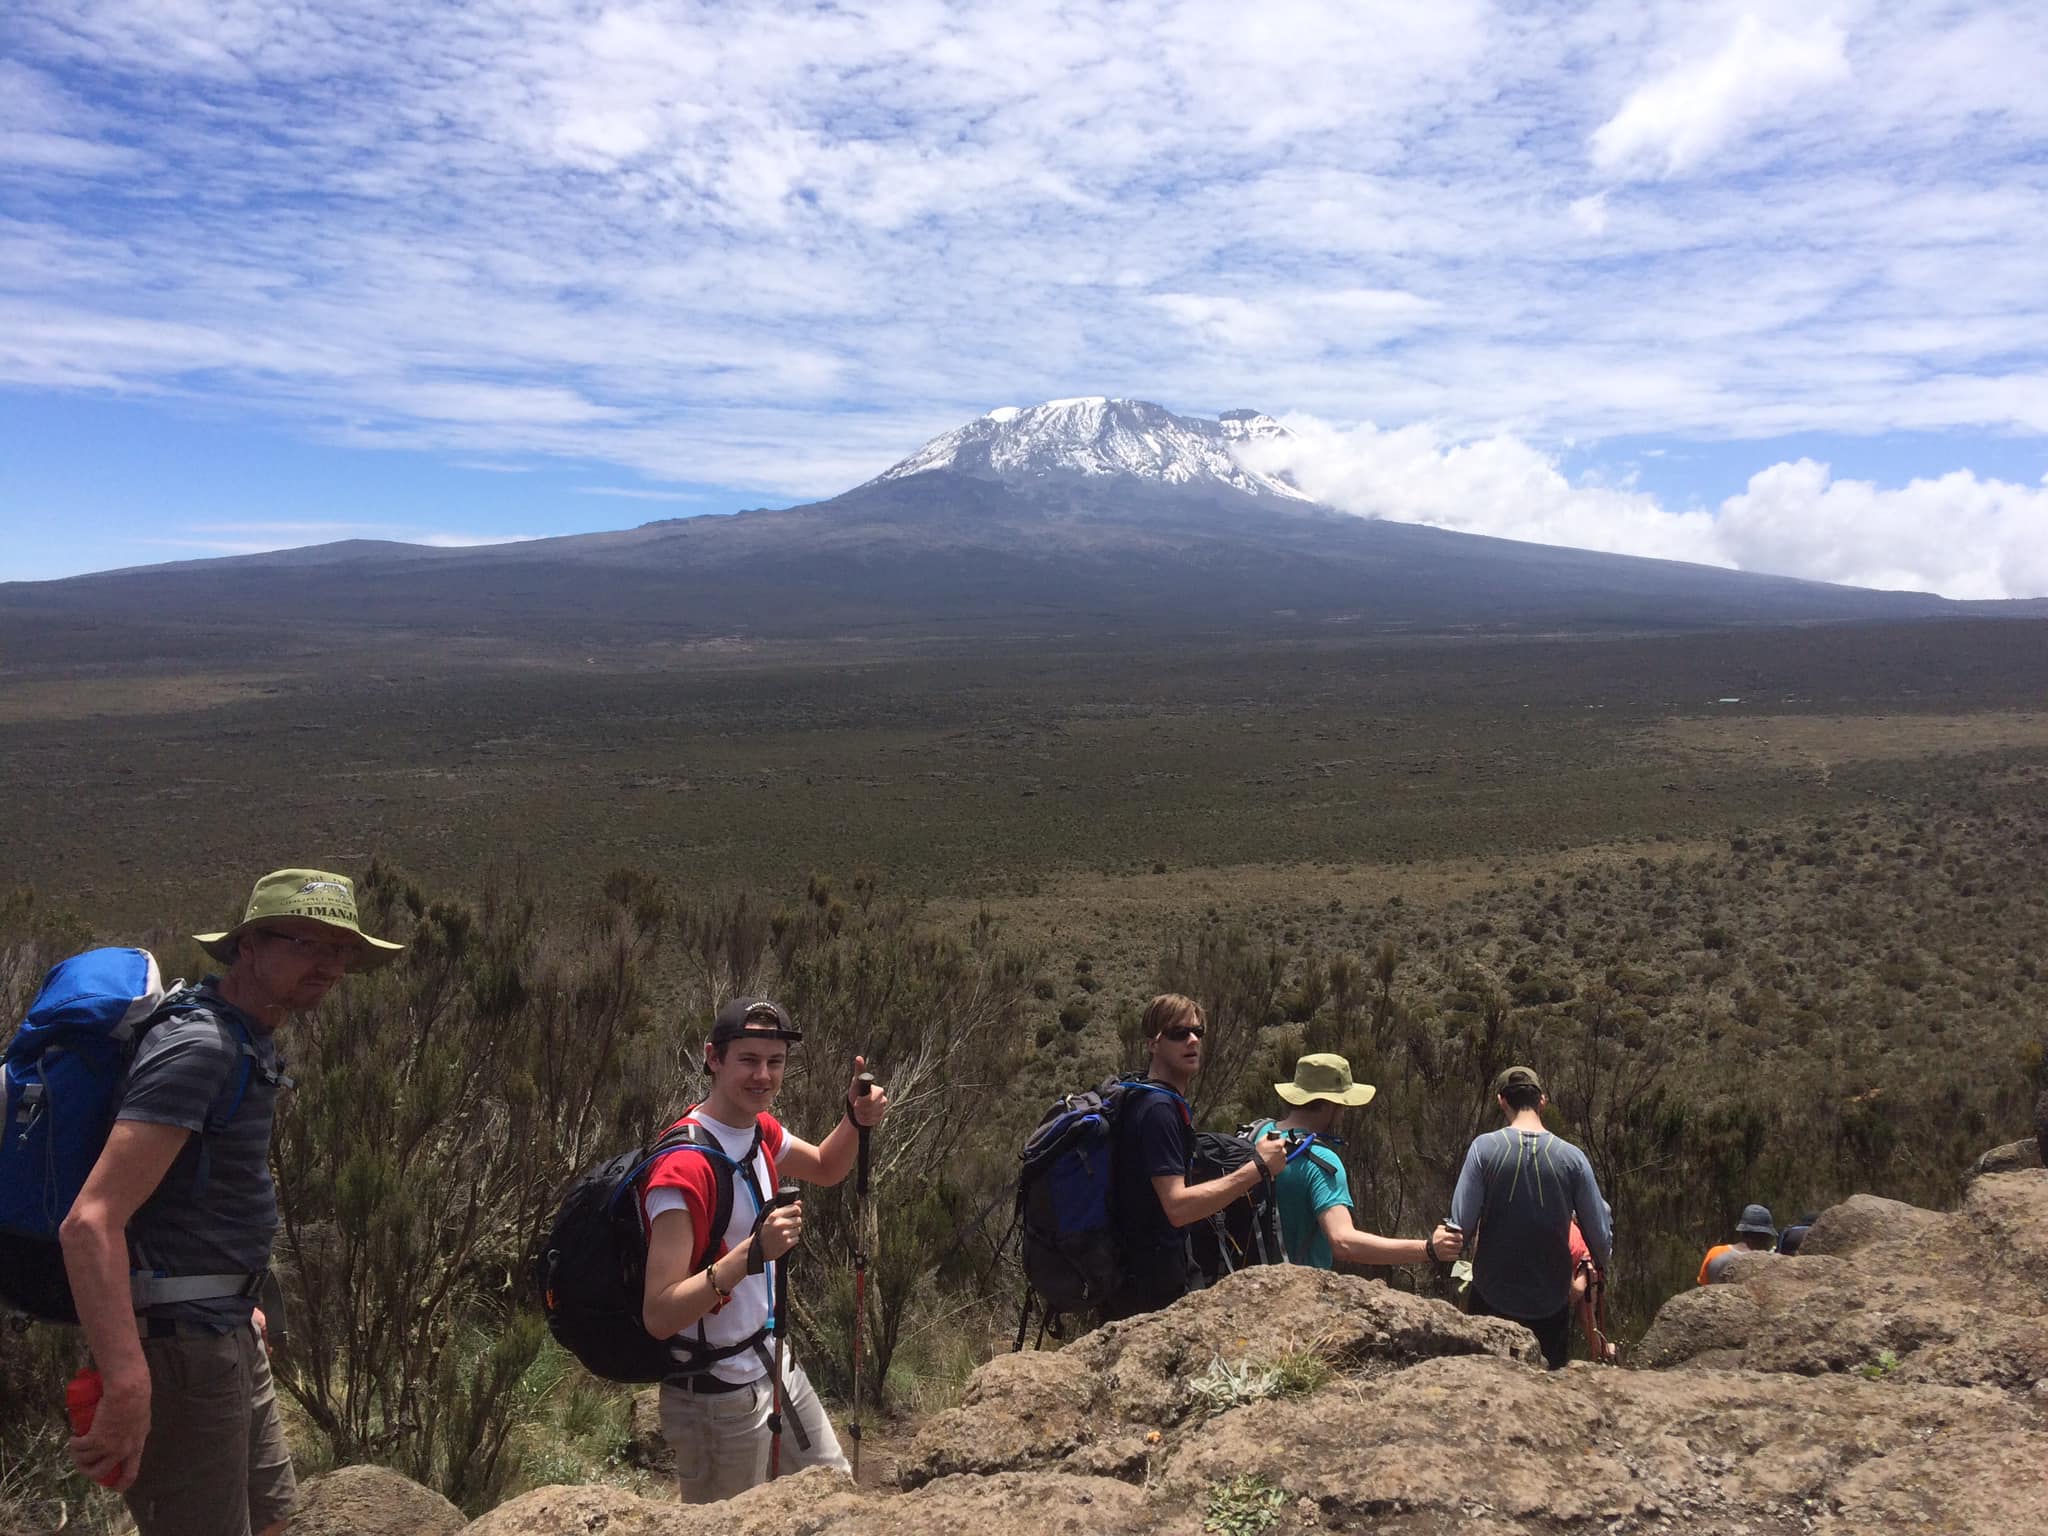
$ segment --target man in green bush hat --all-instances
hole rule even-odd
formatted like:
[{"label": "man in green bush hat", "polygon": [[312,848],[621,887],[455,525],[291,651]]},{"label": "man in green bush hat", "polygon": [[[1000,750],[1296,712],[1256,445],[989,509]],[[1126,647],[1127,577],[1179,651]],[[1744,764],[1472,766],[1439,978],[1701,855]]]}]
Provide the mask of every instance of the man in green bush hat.
[{"label": "man in green bush hat", "polygon": [[268,1159],[275,1101],[286,1079],[274,1035],[290,1016],[315,1008],[344,973],[382,966],[404,947],[362,932],[351,880],[325,871],[290,868],[259,879],[238,923],[194,938],[224,969],[173,995],[143,1024],[108,1141],[59,1232],[72,1294],[105,1390],[87,1433],[70,1441],[78,1471],[122,1490],[141,1536],[246,1536],[283,1531],[297,1490],[254,1309],[279,1219]]},{"label": "man in green bush hat", "polygon": [[1287,1162],[1276,1179],[1276,1197],[1286,1251],[1292,1262],[1332,1270],[1339,1261],[1363,1267],[1453,1260],[1462,1249],[1462,1237],[1442,1226],[1428,1239],[1390,1239],[1360,1230],[1355,1224],[1347,1174],[1339,1152],[1344,1142],[1334,1132],[1346,1109],[1366,1106],[1377,1094],[1374,1085],[1355,1082],[1348,1060],[1339,1054],[1316,1053],[1299,1057],[1292,1082],[1274,1084],[1275,1093],[1292,1108],[1281,1120],[1263,1122],[1254,1134],[1275,1131],[1288,1141]]}]

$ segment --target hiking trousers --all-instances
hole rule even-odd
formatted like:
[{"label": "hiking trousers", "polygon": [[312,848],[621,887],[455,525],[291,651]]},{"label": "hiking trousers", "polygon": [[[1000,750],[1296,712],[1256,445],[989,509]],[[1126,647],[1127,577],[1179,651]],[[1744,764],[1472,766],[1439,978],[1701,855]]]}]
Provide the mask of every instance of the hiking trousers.
[{"label": "hiking trousers", "polygon": [[1552,1370],[1562,1369],[1568,1361],[1570,1349],[1571,1307],[1569,1301],[1554,1314],[1547,1317],[1534,1319],[1519,1317],[1492,1308],[1475,1285],[1469,1293],[1467,1311],[1470,1316],[1493,1316],[1520,1323],[1535,1335],[1547,1367]]},{"label": "hiking trousers", "polygon": [[[768,1423],[773,1393],[771,1379],[766,1374],[729,1392],[701,1393],[667,1382],[660,1390],[659,1411],[662,1432],[675,1457],[677,1481],[682,1502],[696,1504],[726,1499],[768,1480],[771,1438]],[[786,1473],[817,1464],[851,1472],[831,1424],[804,1372],[792,1362],[785,1369],[781,1468]],[[796,1429],[800,1423],[811,1447],[805,1451]]]},{"label": "hiking trousers", "polygon": [[151,1380],[151,1420],[136,1484],[123,1495],[141,1536],[250,1536],[286,1521],[297,1495],[294,1473],[282,1429],[266,1350],[252,1326],[245,1324],[222,1334],[194,1328],[141,1343]]}]

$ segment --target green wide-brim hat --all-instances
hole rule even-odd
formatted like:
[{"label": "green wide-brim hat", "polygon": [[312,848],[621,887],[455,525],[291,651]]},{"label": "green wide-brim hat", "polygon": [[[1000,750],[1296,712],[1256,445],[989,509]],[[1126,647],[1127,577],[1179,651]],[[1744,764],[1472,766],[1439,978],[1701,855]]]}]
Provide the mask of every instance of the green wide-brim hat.
[{"label": "green wide-brim hat", "polygon": [[1283,1100],[1298,1107],[1316,1100],[1323,1100],[1354,1107],[1369,1103],[1377,1093],[1375,1085],[1355,1082],[1347,1059],[1337,1054],[1317,1053],[1298,1058],[1294,1082],[1274,1084],[1275,1090]]},{"label": "green wide-brim hat", "polygon": [[304,918],[359,940],[356,954],[347,967],[352,972],[373,970],[391,961],[406,946],[370,936],[360,929],[353,882],[346,876],[310,869],[288,869],[271,872],[256,881],[243,919],[225,932],[192,936],[208,955],[224,964],[232,962],[234,941],[254,924],[282,918]]}]

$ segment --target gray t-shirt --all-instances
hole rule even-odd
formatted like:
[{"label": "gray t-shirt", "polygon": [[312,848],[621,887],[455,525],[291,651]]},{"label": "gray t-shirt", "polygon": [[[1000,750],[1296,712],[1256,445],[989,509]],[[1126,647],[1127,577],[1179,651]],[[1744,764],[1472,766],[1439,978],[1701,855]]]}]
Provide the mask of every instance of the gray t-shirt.
[{"label": "gray t-shirt", "polygon": [[1595,1260],[1604,1270],[1610,1265],[1612,1236],[1606,1206],[1583,1151],[1549,1133],[1502,1129],[1473,1141],[1457,1181],[1451,1215],[1473,1243],[1473,1286],[1493,1310],[1513,1318],[1541,1321],[1568,1306],[1572,1272],[1568,1230],[1575,1218]]},{"label": "gray t-shirt", "polygon": [[[174,1275],[258,1273],[267,1269],[279,1215],[267,1156],[282,1065],[273,1037],[252,1018],[220,997],[210,976],[196,991],[199,1006],[164,1019],[146,1031],[131,1065],[116,1120],[175,1126],[192,1132],[157,1188],[132,1217],[127,1230],[131,1268],[139,1272]],[[224,1329],[247,1323],[254,1302],[247,1297],[223,1297],[149,1307],[152,1316],[216,1325]]]}]

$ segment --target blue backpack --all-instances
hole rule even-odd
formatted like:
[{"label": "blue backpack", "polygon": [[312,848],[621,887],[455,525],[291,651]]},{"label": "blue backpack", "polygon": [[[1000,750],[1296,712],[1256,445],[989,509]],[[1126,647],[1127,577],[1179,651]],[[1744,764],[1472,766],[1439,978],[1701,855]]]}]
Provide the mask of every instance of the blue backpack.
[{"label": "blue backpack", "polygon": [[1027,1285],[1026,1320],[1034,1297],[1057,1338],[1060,1317],[1099,1310],[1122,1285],[1125,1275],[1112,1175],[1116,1120],[1120,1109],[1133,1093],[1154,1092],[1173,1098],[1185,1118],[1189,1113],[1185,1100],[1165,1086],[1142,1079],[1110,1079],[1096,1089],[1067,1095],[1052,1106],[1024,1145],[1016,1196],[1016,1221],[1022,1230],[1022,1255]]},{"label": "blue backpack", "polygon": [[[71,957],[54,965],[0,1061],[0,1265],[0,1301],[38,1319],[77,1323],[57,1231],[99,1157],[112,1125],[135,1044],[152,1025],[192,1004],[190,989],[165,993],[156,961],[147,951],[105,947]],[[254,1049],[244,1040],[242,1091],[246,1089]],[[154,1300],[183,1299],[166,1293]]]}]

